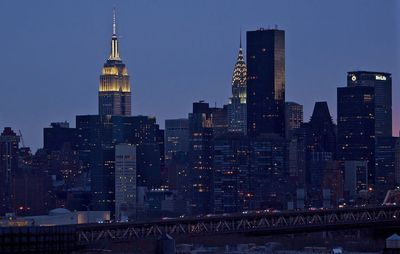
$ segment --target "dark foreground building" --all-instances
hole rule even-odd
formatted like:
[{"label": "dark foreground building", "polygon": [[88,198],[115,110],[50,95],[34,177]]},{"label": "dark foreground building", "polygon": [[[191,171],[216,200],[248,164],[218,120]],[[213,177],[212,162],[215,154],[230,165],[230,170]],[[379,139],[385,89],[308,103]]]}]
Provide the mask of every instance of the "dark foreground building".
[{"label": "dark foreground building", "polygon": [[248,135],[253,137],[264,133],[274,133],[284,137],[285,134],[285,114],[284,110],[285,98],[285,31],[276,29],[270,30],[259,29],[261,30],[247,32],[247,103],[247,123]]}]

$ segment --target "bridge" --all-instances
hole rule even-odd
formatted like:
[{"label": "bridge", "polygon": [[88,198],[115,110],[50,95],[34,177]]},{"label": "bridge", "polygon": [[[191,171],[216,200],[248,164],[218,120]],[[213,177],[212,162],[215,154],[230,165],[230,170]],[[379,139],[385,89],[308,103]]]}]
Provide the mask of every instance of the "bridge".
[{"label": "bridge", "polygon": [[381,206],[379,207],[369,207],[305,211],[269,212],[250,212],[246,214],[231,214],[211,216],[167,219],[161,220],[142,222],[115,223],[105,224],[85,224],[76,226],[77,242],[81,246],[94,244],[105,241],[130,241],[144,239],[155,239],[167,233],[173,237],[190,236],[200,236],[205,235],[209,236],[223,234],[288,234],[300,232],[330,231],[332,230],[366,228],[400,226],[400,206]]}]

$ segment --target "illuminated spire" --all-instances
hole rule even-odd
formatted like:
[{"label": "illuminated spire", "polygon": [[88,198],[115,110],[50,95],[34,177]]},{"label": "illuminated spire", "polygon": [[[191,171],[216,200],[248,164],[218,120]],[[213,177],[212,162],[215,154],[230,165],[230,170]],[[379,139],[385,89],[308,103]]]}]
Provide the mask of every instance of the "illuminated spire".
[{"label": "illuminated spire", "polygon": [[237,60],[235,65],[233,74],[232,83],[233,86],[238,85],[245,85],[246,83],[247,68],[244,59],[243,50],[241,46],[241,40],[240,42],[240,46],[238,55]]},{"label": "illuminated spire", "polygon": [[113,11],[113,35],[116,35],[116,10],[114,6]]},{"label": "illuminated spire", "polygon": [[112,36],[111,45],[111,50],[109,58],[109,60],[121,60],[119,54],[118,44],[118,40],[116,32],[116,10],[114,6],[113,13],[113,22],[112,26],[113,26],[112,32],[113,32]]},{"label": "illuminated spire", "polygon": [[246,103],[246,96],[247,98],[246,89],[246,85],[247,67],[244,58],[242,46],[241,33],[240,34],[240,44],[239,51],[236,63],[234,68],[232,80],[232,100],[239,100],[241,104],[242,103]]}]

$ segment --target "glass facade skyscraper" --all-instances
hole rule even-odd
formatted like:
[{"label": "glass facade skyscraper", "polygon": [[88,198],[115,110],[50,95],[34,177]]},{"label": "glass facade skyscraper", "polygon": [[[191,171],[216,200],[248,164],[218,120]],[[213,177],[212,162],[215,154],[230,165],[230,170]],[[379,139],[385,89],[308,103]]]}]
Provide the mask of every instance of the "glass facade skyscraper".
[{"label": "glass facade skyscraper", "polygon": [[6,127],[3,131],[0,136],[0,177],[1,181],[0,188],[0,214],[3,215],[8,212],[14,212],[14,192],[13,179],[18,169],[18,153],[20,138],[10,127]]},{"label": "glass facade skyscraper", "polygon": [[337,106],[338,122],[337,151],[337,156],[338,160],[347,161],[368,161],[368,182],[372,184],[374,180],[374,172],[375,124],[374,113],[375,115],[374,94],[374,88],[369,86],[349,86],[345,87],[339,87],[337,90]]},{"label": "glass facade skyscraper", "polygon": [[338,88],[338,159],[345,160],[363,160],[368,161],[368,181],[371,185],[386,182],[387,175],[381,165],[385,164],[381,159],[383,149],[382,146],[392,135],[392,91],[391,74],[382,72],[359,71],[347,72],[347,87]]},{"label": "glass facade skyscraper", "polygon": [[353,72],[348,72],[347,78],[347,82],[349,87],[358,86],[366,86],[374,88],[374,102],[375,106],[374,110],[375,128],[375,137],[392,137],[392,79],[390,73],[379,72],[359,71]]},{"label": "glass facade skyscraper", "polygon": [[250,137],[254,137],[264,133],[274,133],[284,137],[285,134],[285,114],[284,110],[285,98],[285,35],[284,31],[275,29],[269,30],[260,29],[260,30],[247,32],[247,126],[247,132]]}]

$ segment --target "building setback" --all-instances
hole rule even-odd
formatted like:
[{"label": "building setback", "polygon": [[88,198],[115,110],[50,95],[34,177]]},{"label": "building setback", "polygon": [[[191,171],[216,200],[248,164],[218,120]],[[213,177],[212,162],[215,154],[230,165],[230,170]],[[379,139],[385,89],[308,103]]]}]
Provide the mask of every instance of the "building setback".
[{"label": "building setback", "polygon": [[131,90],[128,72],[126,67],[120,57],[118,39],[116,31],[116,17],[114,9],[113,22],[113,30],[111,42],[111,49],[109,57],[103,67],[102,74],[100,75],[99,96],[99,115],[118,115],[131,116]]},{"label": "building setback", "polygon": [[244,59],[242,46],[240,41],[240,46],[238,55],[236,63],[234,68],[232,80],[232,96],[230,99],[230,103],[228,106],[228,128],[229,132],[236,132],[246,134],[247,132],[247,109],[246,98],[247,88],[246,84],[247,74],[247,68]]}]

